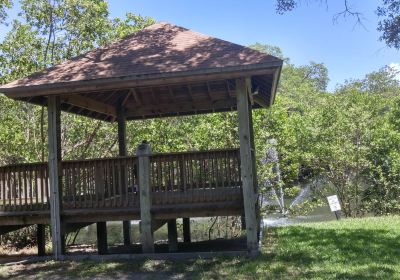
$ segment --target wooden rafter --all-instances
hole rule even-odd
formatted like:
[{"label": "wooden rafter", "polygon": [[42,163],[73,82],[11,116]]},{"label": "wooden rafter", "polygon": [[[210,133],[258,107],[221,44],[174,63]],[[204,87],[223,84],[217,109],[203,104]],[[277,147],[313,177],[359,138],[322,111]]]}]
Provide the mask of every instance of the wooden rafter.
[{"label": "wooden rafter", "polygon": [[[138,92],[133,88],[131,89],[130,90],[130,91],[134,98],[136,103],[139,105],[142,105],[142,103],[139,96]],[[126,105],[125,103],[124,105]]]},{"label": "wooden rafter", "polygon": [[172,103],[174,100],[174,93],[171,86],[168,86],[168,88],[170,100]]},{"label": "wooden rafter", "polygon": [[82,109],[85,109],[107,115],[111,116],[116,117],[117,113],[115,107],[105,103],[86,97],[78,95],[72,95],[70,96],[62,97],[61,100],[62,103],[66,103],[72,105],[73,105]]},{"label": "wooden rafter", "polygon": [[189,84],[187,85],[189,96],[190,96],[190,100],[193,101],[194,100],[192,92],[191,85]]},{"label": "wooden rafter", "polygon": [[208,97],[209,95],[210,100],[213,101],[213,97],[211,93],[211,89],[208,81],[206,82]]},{"label": "wooden rafter", "polygon": [[226,84],[225,82],[227,93],[228,93],[228,97],[235,97],[234,93],[232,92],[230,88],[229,82],[230,81],[226,80]]},{"label": "wooden rafter", "polygon": [[181,104],[174,103],[151,105],[132,108],[128,108],[126,113],[128,118],[140,116],[152,115],[156,114],[160,116],[166,114],[175,113],[177,116],[179,113],[190,112],[196,112],[208,110],[209,111],[218,111],[223,108],[230,108],[235,107],[236,104],[234,99],[223,99],[217,101],[209,102],[211,101],[194,102],[190,104],[189,103]]},{"label": "wooden rafter", "polygon": [[109,102],[107,101],[111,100],[114,95],[118,90],[113,90],[106,98],[104,101],[105,102]]},{"label": "wooden rafter", "polygon": [[239,78],[244,76],[265,75],[273,74],[279,69],[281,62],[279,65],[266,69],[251,69],[229,72],[219,72],[205,73],[194,75],[191,71],[191,75],[182,76],[182,72],[179,77],[167,73],[167,74],[160,75],[155,78],[137,78],[132,79],[128,78],[120,79],[122,78],[107,79],[107,82],[103,79],[94,80],[89,82],[86,81],[74,82],[69,83],[67,87],[65,84],[46,84],[39,86],[32,87],[28,86],[24,87],[6,88],[2,88],[1,91],[11,98],[17,98],[39,96],[72,94],[85,92],[86,93],[110,90],[120,90],[133,87],[156,86],[160,86],[178,84],[185,84],[197,82],[202,82],[208,80],[219,80]]},{"label": "wooden rafter", "polygon": [[132,93],[130,90],[122,100],[121,104],[119,105],[122,107],[124,107],[132,94]]}]

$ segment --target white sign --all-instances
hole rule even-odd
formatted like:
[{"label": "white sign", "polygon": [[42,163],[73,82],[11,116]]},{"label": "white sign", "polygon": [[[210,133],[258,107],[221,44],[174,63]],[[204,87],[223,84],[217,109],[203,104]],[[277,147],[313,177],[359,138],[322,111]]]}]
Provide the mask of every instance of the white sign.
[{"label": "white sign", "polygon": [[328,196],[327,198],[330,208],[332,212],[339,211],[341,210],[340,202],[339,201],[337,195],[331,195],[333,196]]}]

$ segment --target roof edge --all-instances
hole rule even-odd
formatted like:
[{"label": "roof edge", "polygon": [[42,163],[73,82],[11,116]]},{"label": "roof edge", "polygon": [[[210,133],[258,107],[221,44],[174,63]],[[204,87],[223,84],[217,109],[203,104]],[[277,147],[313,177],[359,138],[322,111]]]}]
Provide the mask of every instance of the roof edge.
[{"label": "roof edge", "polygon": [[[280,70],[283,64],[282,60],[278,59],[275,61],[264,63],[217,68],[211,68],[188,71],[175,72],[171,73],[157,73],[127,76],[79,81],[57,83],[40,85],[7,87],[0,87],[0,92],[11,98],[16,99],[27,97],[42,96],[62,94],[66,94],[104,90],[109,90],[133,87],[155,85],[178,83],[184,81],[192,82],[198,80],[202,77],[206,76],[218,78],[231,74],[233,76],[224,78],[237,78],[237,77],[253,75],[255,71],[260,75],[264,70],[266,75],[269,70],[274,70],[272,74]],[[272,94],[275,96],[276,86],[274,86]]]}]

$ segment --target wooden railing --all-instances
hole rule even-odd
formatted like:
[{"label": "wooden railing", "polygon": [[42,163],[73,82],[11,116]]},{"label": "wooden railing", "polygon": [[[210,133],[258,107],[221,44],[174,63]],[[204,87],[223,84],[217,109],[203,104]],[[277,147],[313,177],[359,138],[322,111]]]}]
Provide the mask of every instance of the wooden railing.
[{"label": "wooden railing", "polygon": [[[150,155],[150,177],[152,204],[156,206],[166,205],[226,201],[237,200],[241,196],[240,161],[239,152],[236,148],[231,150],[217,150],[213,151],[158,154]],[[85,160],[63,161],[61,166],[62,186],[62,206],[64,210],[83,209],[139,208],[139,203],[138,162],[137,157],[119,157],[99,159]],[[0,211],[7,212],[45,210],[49,210],[49,183],[47,163],[35,163],[0,167]]]},{"label": "wooden railing", "polygon": [[0,211],[21,211],[44,210],[49,210],[49,195],[48,174],[47,163],[37,163],[35,164],[29,164],[11,165],[3,167],[0,167]]},{"label": "wooden railing", "polygon": [[88,208],[118,208],[139,206],[137,175],[137,157],[120,157],[118,158],[110,158],[89,160],[73,161],[66,161],[62,162],[63,187],[63,209]]},{"label": "wooden railing", "polygon": [[196,152],[188,152],[169,154],[156,154],[151,156],[151,165],[150,174],[153,197],[153,205],[181,204],[192,203],[206,202],[229,201],[241,194],[240,161],[239,150],[234,149],[230,150],[220,150]]}]

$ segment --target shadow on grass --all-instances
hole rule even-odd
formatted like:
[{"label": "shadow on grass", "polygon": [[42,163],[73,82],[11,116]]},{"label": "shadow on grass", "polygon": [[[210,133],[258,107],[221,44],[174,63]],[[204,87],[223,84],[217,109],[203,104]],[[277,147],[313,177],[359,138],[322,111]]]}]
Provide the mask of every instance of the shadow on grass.
[{"label": "shadow on grass", "polygon": [[182,261],[156,261],[148,260],[96,262],[92,261],[76,262],[52,262],[30,265],[29,272],[25,269],[15,270],[10,276],[23,278],[28,274],[35,275],[41,278],[91,278],[95,277],[134,279],[176,278],[193,279],[224,279],[228,278],[243,279],[262,279],[266,278],[279,279],[381,279],[400,279],[400,233],[378,229],[321,229],[312,227],[292,226],[283,228],[271,229],[267,235],[262,254],[255,258],[247,258],[243,257],[231,258],[217,257],[210,260],[201,259]]}]

